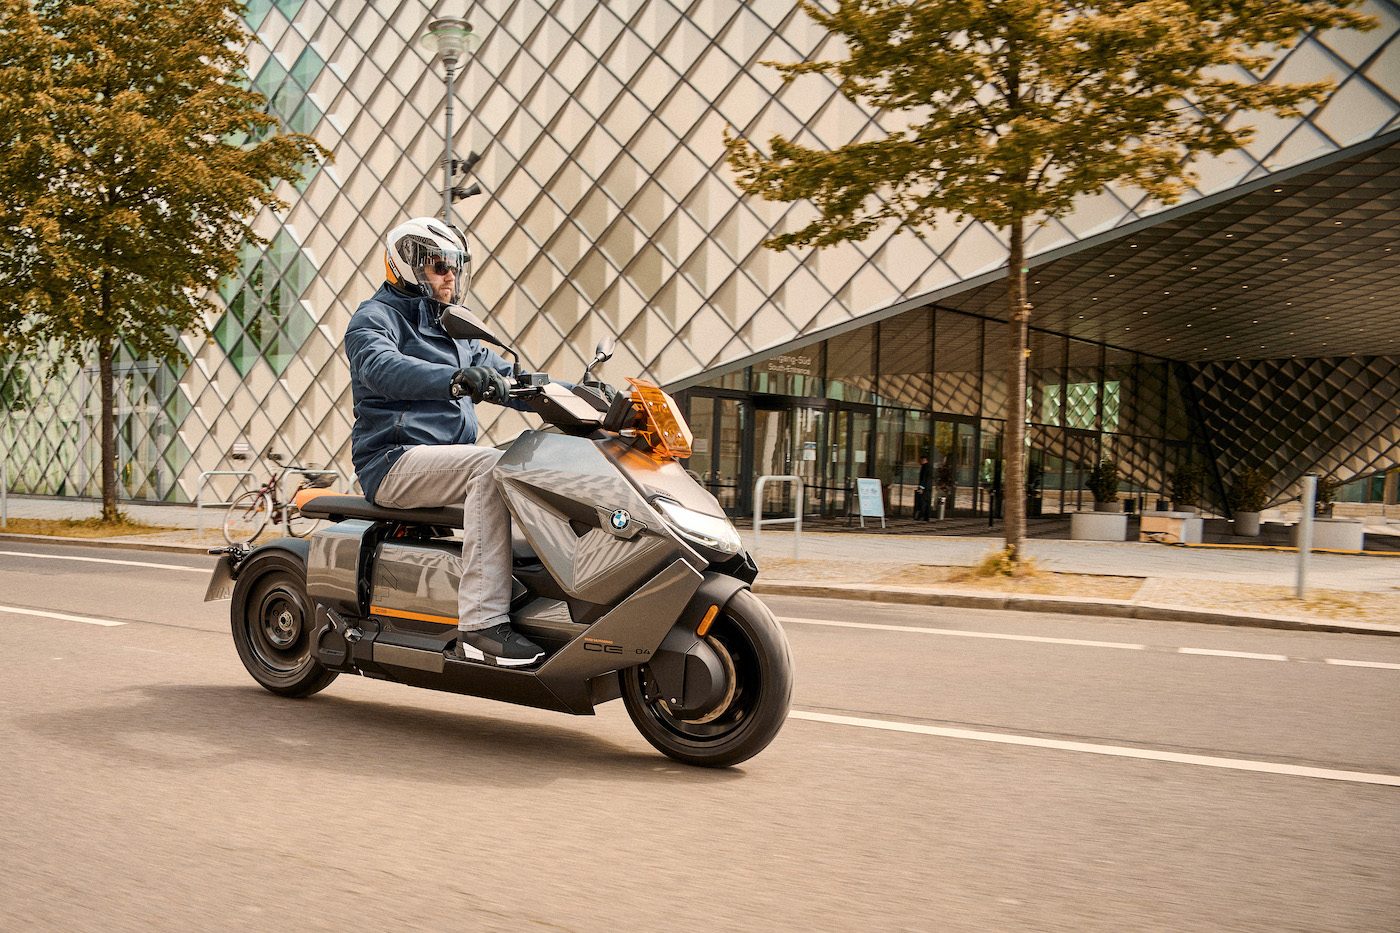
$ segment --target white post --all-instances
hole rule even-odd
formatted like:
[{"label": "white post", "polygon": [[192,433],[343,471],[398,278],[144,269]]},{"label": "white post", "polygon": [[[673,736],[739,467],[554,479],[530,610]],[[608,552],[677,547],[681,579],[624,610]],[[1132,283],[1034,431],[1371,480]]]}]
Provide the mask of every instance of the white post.
[{"label": "white post", "polygon": [[8,488],[8,473],[7,456],[0,456],[0,528],[7,528],[8,522],[7,504]]},{"label": "white post", "polygon": [[1298,558],[1296,596],[1300,599],[1305,599],[1307,569],[1313,537],[1313,522],[1318,474],[1309,473],[1302,478],[1301,510],[1297,532]]}]

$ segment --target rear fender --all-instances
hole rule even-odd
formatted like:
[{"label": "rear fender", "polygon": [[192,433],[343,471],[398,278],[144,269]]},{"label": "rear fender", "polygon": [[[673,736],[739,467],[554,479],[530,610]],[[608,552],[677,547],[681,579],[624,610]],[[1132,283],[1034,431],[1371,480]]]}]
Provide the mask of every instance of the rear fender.
[{"label": "rear fender", "polygon": [[220,555],[205,595],[205,602],[232,598],[235,582],[244,566],[259,555],[276,551],[286,552],[306,566],[309,550],[309,542],[303,539],[291,538],[282,538],[264,544],[250,551],[246,551],[237,546],[211,549],[209,553]]}]

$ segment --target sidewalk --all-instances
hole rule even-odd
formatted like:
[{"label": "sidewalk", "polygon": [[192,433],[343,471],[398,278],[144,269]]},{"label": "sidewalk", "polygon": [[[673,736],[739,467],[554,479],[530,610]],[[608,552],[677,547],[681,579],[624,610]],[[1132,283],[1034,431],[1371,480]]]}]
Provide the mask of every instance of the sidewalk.
[{"label": "sidewalk", "polygon": [[[1040,538],[1026,541],[1025,553],[1044,573],[1027,579],[970,576],[968,569],[1001,546],[996,538],[899,534],[803,532],[798,557],[794,559],[792,531],[765,530],[756,549],[752,531],[741,532],[760,569],[756,592],[961,607],[1059,612],[1161,620],[1400,635],[1400,557],[1314,553],[1309,564],[1307,601],[1294,599],[1297,553],[1132,543],[1086,542]],[[198,552],[224,544],[219,531],[221,509],[205,509],[202,518],[193,506],[123,503],[123,509],[133,519],[177,530],[96,540],[44,537],[51,542]],[[7,507],[10,518],[88,518],[98,513],[94,501],[10,496]],[[16,538],[0,528],[0,540]]]}]

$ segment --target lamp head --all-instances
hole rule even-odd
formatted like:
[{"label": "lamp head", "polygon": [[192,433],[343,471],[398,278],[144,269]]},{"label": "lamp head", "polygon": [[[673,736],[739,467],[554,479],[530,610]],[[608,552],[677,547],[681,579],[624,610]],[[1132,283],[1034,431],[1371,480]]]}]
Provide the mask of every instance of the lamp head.
[{"label": "lamp head", "polygon": [[449,64],[454,64],[466,55],[473,53],[481,45],[481,37],[473,32],[470,24],[465,18],[435,18],[428,25],[426,34],[420,40],[423,47],[439,55]]}]

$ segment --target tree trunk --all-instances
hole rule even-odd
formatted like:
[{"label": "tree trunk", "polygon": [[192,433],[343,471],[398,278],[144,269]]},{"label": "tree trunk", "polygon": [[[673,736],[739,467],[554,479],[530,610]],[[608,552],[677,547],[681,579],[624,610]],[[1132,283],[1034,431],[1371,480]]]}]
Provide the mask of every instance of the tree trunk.
[{"label": "tree trunk", "polygon": [[1025,481],[1024,446],[1026,411],[1027,328],[1030,308],[1026,300],[1026,270],[1024,264],[1024,221],[1018,217],[1010,225],[1010,253],[1008,265],[1008,381],[1010,394],[1003,452],[1006,468],[1003,480],[1004,500],[1004,539],[1010,558],[1019,561],[1025,535]]},{"label": "tree trunk", "polygon": [[102,336],[98,343],[101,419],[100,442],[102,501],[101,519],[105,522],[115,522],[120,518],[117,506],[116,446],[114,409],[113,346],[110,336]]}]

